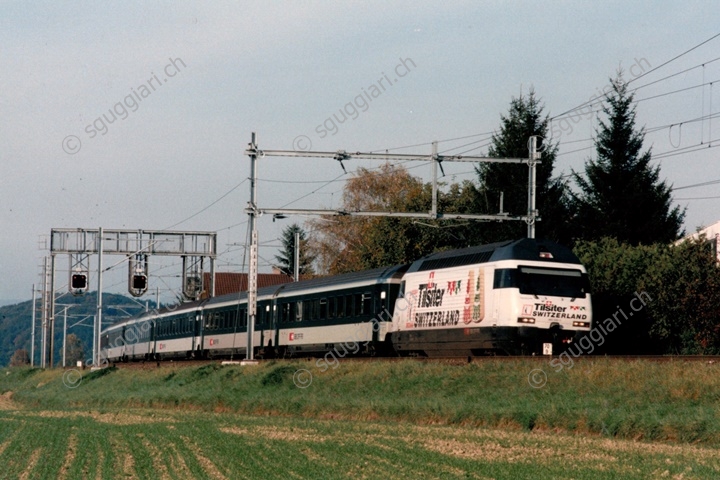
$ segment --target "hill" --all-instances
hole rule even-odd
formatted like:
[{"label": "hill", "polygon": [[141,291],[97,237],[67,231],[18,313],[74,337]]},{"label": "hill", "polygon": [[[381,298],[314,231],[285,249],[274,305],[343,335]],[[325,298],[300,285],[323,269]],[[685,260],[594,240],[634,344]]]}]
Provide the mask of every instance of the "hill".
[{"label": "hill", "polygon": [[[32,300],[0,307],[0,366],[8,365],[11,357],[17,349],[26,349],[30,354],[31,348],[31,336]],[[93,317],[96,313],[97,305],[97,297],[95,291],[79,297],[65,296],[56,303],[64,305],[74,305],[68,309],[68,333],[73,333],[79,337],[88,357],[92,349]],[[103,293],[103,324],[106,325],[139,311],[143,308],[136,300],[122,295]],[[56,306],[56,318],[54,350],[56,359],[61,359],[63,320],[63,307]],[[41,337],[39,303],[37,301],[35,359],[39,364]]]}]

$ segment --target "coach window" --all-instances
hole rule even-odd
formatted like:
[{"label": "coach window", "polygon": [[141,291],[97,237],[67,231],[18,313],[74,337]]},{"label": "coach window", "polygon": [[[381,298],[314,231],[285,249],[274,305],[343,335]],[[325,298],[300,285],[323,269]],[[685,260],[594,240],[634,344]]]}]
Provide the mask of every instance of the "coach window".
[{"label": "coach window", "polygon": [[266,323],[267,313],[266,309],[266,305],[258,304],[257,311],[258,314],[256,319],[259,325],[263,325]]},{"label": "coach window", "polygon": [[340,318],[344,317],[345,309],[345,297],[341,295],[337,297],[337,317]]},{"label": "coach window", "polygon": [[333,318],[335,317],[336,307],[336,298],[331,296],[328,300],[328,318],[332,319]]},{"label": "coach window", "polygon": [[315,299],[308,303],[310,303],[310,319],[312,320],[316,320],[318,316],[319,306],[319,299]]},{"label": "coach window", "polygon": [[349,318],[353,316],[352,308],[353,304],[352,299],[353,301],[353,296],[351,295],[346,295],[345,298],[345,316]]},{"label": "coach window", "polygon": [[289,302],[289,311],[288,322],[292,322],[296,321],[297,315],[297,305],[295,302],[291,302],[290,304]]},{"label": "coach window", "polygon": [[319,301],[319,318],[322,319],[327,319],[328,317],[328,300],[325,298],[321,298]]},{"label": "coach window", "polygon": [[363,307],[362,299],[362,295],[360,294],[355,294],[354,297],[354,316],[357,317],[361,315],[362,315],[362,305]]}]

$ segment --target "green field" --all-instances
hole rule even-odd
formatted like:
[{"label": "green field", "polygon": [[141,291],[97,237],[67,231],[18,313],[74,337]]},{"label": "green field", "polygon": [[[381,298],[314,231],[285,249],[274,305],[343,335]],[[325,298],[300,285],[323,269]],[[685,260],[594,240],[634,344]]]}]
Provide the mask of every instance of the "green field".
[{"label": "green field", "polygon": [[[720,478],[720,371],[716,365],[696,362],[616,362],[601,360],[578,362],[557,374],[547,363],[527,360],[451,365],[415,362],[345,363],[322,372],[314,362],[267,362],[256,367],[168,366],[146,370],[111,369],[94,372],[71,372],[18,369],[0,370],[0,478],[284,478],[494,478],[501,479]],[[528,373],[537,367],[546,370],[547,382],[542,388],[530,387]]]}]

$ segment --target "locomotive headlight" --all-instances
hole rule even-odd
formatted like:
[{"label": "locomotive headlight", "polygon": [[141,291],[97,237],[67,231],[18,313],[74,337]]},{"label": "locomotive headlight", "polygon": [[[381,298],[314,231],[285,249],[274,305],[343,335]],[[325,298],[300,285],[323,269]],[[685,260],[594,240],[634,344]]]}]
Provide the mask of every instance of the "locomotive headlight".
[{"label": "locomotive headlight", "polygon": [[535,323],[535,319],[531,317],[519,317],[518,319],[518,323],[530,324],[534,324]]},{"label": "locomotive headlight", "polygon": [[573,323],[573,327],[579,327],[588,328],[590,327],[590,323],[588,322],[584,322],[574,321]]}]

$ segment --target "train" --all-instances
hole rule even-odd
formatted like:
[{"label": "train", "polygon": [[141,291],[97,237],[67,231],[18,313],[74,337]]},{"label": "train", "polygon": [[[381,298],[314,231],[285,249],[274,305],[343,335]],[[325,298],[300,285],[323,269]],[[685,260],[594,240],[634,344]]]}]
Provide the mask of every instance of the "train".
[{"label": "train", "polygon": [[[321,277],[259,289],[252,341],[254,358],[320,357],[331,352],[338,357],[356,356],[471,357],[476,356],[557,354],[590,331],[592,324],[591,296],[587,271],[570,249],[550,241],[525,238],[515,240],[435,253],[406,264],[332,276]],[[180,358],[246,358],[248,346],[248,293],[241,292],[149,311],[113,324],[101,331],[101,356],[110,362]]]}]

